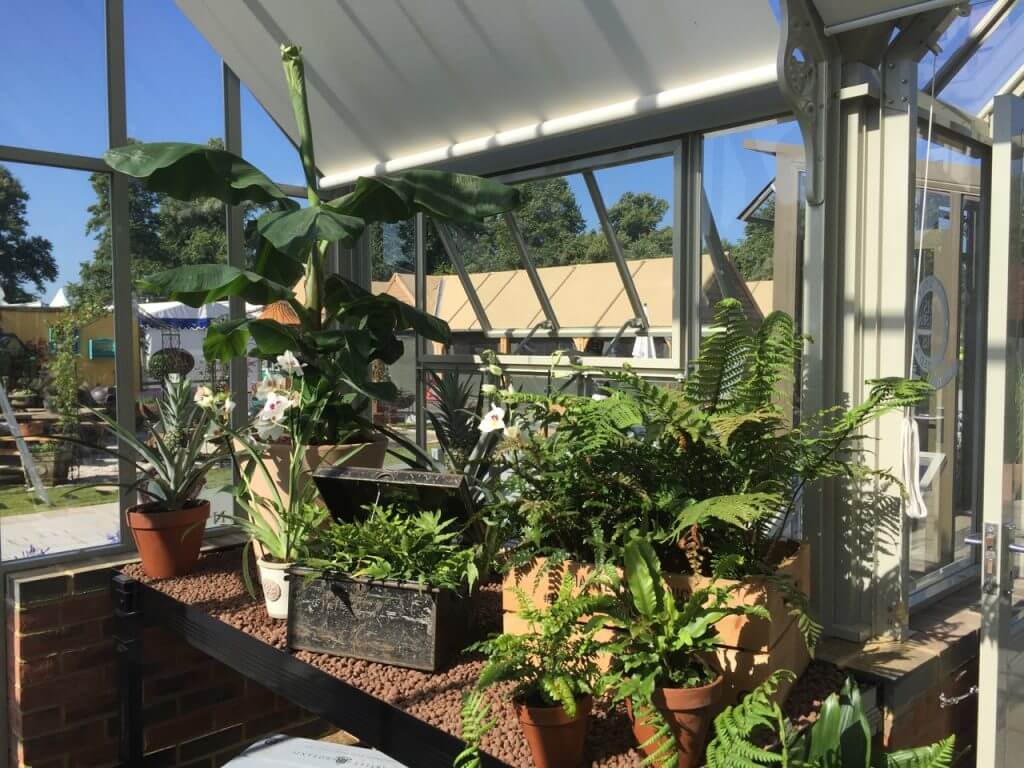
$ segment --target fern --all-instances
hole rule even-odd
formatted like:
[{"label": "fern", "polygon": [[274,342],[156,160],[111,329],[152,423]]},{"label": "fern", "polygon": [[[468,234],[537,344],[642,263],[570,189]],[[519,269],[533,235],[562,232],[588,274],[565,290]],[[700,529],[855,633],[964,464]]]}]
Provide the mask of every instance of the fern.
[{"label": "fern", "polygon": [[483,738],[494,726],[497,722],[497,717],[491,715],[491,706],[483,691],[473,689],[464,695],[460,711],[460,715],[462,726],[462,738],[467,747],[456,756],[452,768],[480,768],[481,762],[479,750]]},{"label": "fern", "polygon": [[786,766],[786,755],[771,751],[754,743],[749,738],[758,730],[768,730],[780,736],[785,736],[786,721],[781,709],[773,697],[781,685],[795,680],[795,675],[788,670],[781,670],[775,673],[737,704],[726,708],[715,720],[715,737],[707,746],[706,756],[707,768],[764,768],[768,766]]},{"label": "fern", "polygon": [[954,756],[955,738],[950,736],[935,744],[929,746],[903,750],[886,756],[886,768],[951,768]]},{"label": "fern", "polygon": [[654,748],[641,762],[642,766],[657,766],[657,768],[678,768],[679,762],[679,754],[674,735],[669,724],[661,711],[640,697],[632,697],[632,704],[634,715],[637,721],[653,730],[653,734],[643,742],[639,744],[639,748],[644,751]]},{"label": "fern", "polygon": [[685,390],[688,398],[693,402],[700,404],[707,413],[730,409],[742,394],[748,367],[747,362],[754,345],[747,318],[740,302],[734,299],[725,299],[717,305],[714,321],[710,333],[702,341],[700,353],[695,368],[687,380]]}]

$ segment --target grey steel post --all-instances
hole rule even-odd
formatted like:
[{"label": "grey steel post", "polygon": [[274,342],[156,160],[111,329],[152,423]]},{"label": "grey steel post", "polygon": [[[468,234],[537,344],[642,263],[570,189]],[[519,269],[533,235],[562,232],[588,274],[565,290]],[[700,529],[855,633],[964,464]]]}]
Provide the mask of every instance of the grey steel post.
[{"label": "grey steel post", "polygon": [[[415,363],[414,367],[416,378],[415,387],[416,441],[425,450],[426,448],[426,372],[422,366],[422,359],[425,341],[416,333],[414,339]],[[424,214],[417,212],[415,222],[415,307],[421,311],[426,311],[426,273],[425,232],[426,220]]]},{"label": "grey steel post", "polygon": [[486,312],[467,272],[462,257],[452,240],[447,224],[434,219],[433,222],[440,241],[444,249],[456,271],[479,324],[484,332],[491,331],[491,325],[487,317]]},{"label": "grey steel post", "polygon": [[[125,175],[111,172],[110,177],[110,210],[114,335],[115,346],[116,420],[121,427],[129,430],[134,427],[136,398],[134,361],[138,352],[136,336],[137,320],[135,315],[131,270],[129,180]],[[106,0],[106,36],[108,91],[108,119],[109,141],[111,147],[123,146],[128,140],[127,134],[123,0]],[[121,494],[120,536],[122,544],[131,540],[126,529],[126,509],[135,503],[135,493]],[[133,462],[123,459],[119,461],[119,483],[126,485],[135,482],[136,469]]]},{"label": "grey steel post", "polygon": [[585,169],[583,176],[607,241],[611,249],[612,255],[618,269],[621,281],[626,292],[633,313],[642,328],[648,328],[649,322],[643,309],[643,305],[627,265],[625,257],[620,243],[608,217],[607,211],[593,171]]},{"label": "grey steel post", "polygon": [[551,330],[557,333],[559,326],[555,312],[535,266],[517,220],[512,212],[505,212],[504,218],[520,256],[521,260],[541,307],[542,311]]},{"label": "grey steel post", "polygon": [[[228,151],[238,155],[242,155],[242,140],[240,94],[240,82],[238,76],[224,63],[223,69],[224,113],[224,128],[225,146]],[[232,424],[237,430],[244,425],[248,411],[248,372],[247,357],[232,358],[229,364],[229,383],[231,396],[238,406],[232,414]],[[243,213],[240,206],[226,206],[227,263],[232,266],[241,268],[245,266]],[[229,297],[229,319],[240,320],[245,317],[245,302],[240,296]]]}]

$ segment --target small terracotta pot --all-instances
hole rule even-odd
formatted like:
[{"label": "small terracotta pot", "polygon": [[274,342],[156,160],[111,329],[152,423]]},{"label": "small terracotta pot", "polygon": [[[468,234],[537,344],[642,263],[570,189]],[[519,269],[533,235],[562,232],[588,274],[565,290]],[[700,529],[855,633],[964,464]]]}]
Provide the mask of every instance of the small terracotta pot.
[{"label": "small terracotta pot", "polygon": [[[723,677],[719,676],[709,685],[696,688],[660,688],[655,691],[653,703],[668,723],[675,737],[679,755],[679,768],[695,768],[701,764],[708,730],[716,704],[722,693]],[[655,729],[636,720],[633,713],[631,701],[627,699],[627,710],[638,745],[644,744],[654,736]],[[659,741],[642,749],[648,756],[654,753],[663,742]]]},{"label": "small terracotta pot", "polygon": [[151,503],[132,507],[127,512],[127,522],[137,546],[145,573],[152,578],[167,578],[184,575],[190,572],[197,562],[207,519],[210,511],[210,501],[196,500],[189,507],[171,512],[160,510],[158,504]]},{"label": "small terracotta pot", "polygon": [[518,702],[514,703],[519,722],[530,749],[536,768],[579,768],[583,760],[587,721],[593,705],[593,697],[585,696],[577,700],[577,709],[575,717],[570,717],[561,706],[547,707],[531,707]]}]

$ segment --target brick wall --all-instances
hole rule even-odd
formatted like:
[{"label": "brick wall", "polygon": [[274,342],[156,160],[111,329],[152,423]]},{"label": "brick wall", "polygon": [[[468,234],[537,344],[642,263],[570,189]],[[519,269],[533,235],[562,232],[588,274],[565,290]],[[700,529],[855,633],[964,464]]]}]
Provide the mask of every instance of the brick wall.
[{"label": "brick wall", "polygon": [[[99,768],[116,765],[119,727],[112,604],[109,594],[109,566],[70,572],[11,575],[5,616],[8,638],[8,701],[11,765],[38,768]],[[163,629],[147,628],[143,639],[145,744],[149,765],[209,768],[223,764],[256,738],[280,731],[315,738],[330,731],[326,724],[194,649]]]}]

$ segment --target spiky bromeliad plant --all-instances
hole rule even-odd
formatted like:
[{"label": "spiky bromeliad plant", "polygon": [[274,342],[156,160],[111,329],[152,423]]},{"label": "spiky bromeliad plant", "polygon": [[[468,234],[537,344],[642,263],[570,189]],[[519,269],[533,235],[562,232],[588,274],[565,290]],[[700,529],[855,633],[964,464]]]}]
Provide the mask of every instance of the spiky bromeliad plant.
[{"label": "spiky bromeliad plant", "polygon": [[140,438],[133,428],[125,428],[101,411],[92,409],[92,413],[119,442],[116,448],[95,445],[70,436],[60,436],[60,440],[107,453],[134,465],[139,473],[137,479],[125,487],[125,491],[138,491],[144,499],[160,511],[173,512],[189,507],[197,500],[211,469],[231,458],[231,449],[224,430],[233,405],[229,398],[222,396],[202,403],[194,396],[191,383],[187,378],[171,376],[164,381],[163,396],[156,402],[157,416],[148,426],[149,438]]},{"label": "spiky bromeliad plant", "polygon": [[[954,756],[954,737],[950,736],[932,745],[876,755],[872,745],[872,730],[867,719],[858,687],[852,679],[848,679],[840,692],[831,694],[822,705],[818,719],[808,728],[801,730],[793,728],[772,696],[782,681],[794,677],[787,669],[776,673],[736,705],[727,708],[715,719],[715,736],[708,746],[706,757],[708,768],[951,768]],[[767,738],[754,739],[755,733]],[[775,744],[773,749],[764,744]]]},{"label": "spiky bromeliad plant", "polygon": [[[333,443],[350,430],[369,399],[392,400],[399,394],[392,381],[372,382],[369,363],[377,359],[388,365],[401,357],[404,348],[397,334],[410,329],[433,341],[446,341],[450,334],[447,324],[387,295],[376,296],[341,276],[327,273],[327,255],[332,243],[352,244],[369,224],[404,220],[419,212],[453,223],[471,223],[518,207],[520,195],[515,188],[478,177],[423,170],[358,179],[350,193],[329,201],[320,197],[301,51],[296,45],[283,45],[282,58],[300,138],[300,153],[306,179],[308,207],[302,208],[256,167],[231,152],[204,145],[181,143],[134,144],[109,150],[104,157],[112,169],[144,181],[147,188],[185,201],[213,197],[229,205],[251,202],[269,209],[256,220],[259,241],[255,262],[245,268],[223,264],[190,265],[148,276],[143,282],[146,290],[196,307],[233,296],[258,305],[285,300],[300,318],[298,328],[269,319],[246,318],[212,326],[203,345],[205,358],[223,360],[246,354],[250,338],[259,356],[267,359],[292,349],[304,365],[307,375],[327,402],[316,443]],[[304,298],[292,289],[302,279]]]}]

